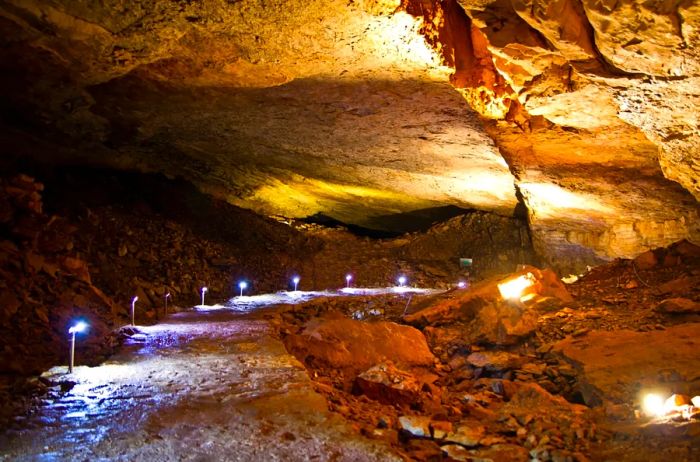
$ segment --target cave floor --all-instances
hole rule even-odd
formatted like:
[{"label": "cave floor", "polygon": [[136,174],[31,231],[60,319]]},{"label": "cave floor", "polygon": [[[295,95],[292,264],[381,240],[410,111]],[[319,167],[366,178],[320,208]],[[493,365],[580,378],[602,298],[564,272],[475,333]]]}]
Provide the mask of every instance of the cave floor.
[{"label": "cave floor", "polygon": [[[530,365],[498,366],[503,351],[497,352],[481,376],[464,375],[465,368],[443,359],[435,364],[440,385],[420,394],[442,395],[436,409],[377,402],[346,387],[349,377],[337,365],[325,368],[306,357],[304,365],[289,353],[282,341],[302,325],[311,325],[324,319],[373,317],[397,322],[424,299],[452,296],[453,291],[389,290],[322,292],[292,292],[235,298],[223,305],[199,306],[172,315],[155,325],[121,328],[126,340],[115,356],[97,367],[77,366],[71,375],[63,365],[45,371],[40,380],[49,387],[32,408],[0,433],[0,460],[354,460],[492,460],[496,462],[530,460],[696,461],[698,420],[679,422],[628,418],[633,406],[627,392],[645,375],[669,375],[669,388],[696,393],[698,315],[663,315],[651,308],[653,298],[669,297],[674,289],[693,297],[699,272],[681,270],[658,271],[658,282],[643,273],[645,285],[620,291],[620,286],[632,286],[617,263],[593,272],[572,289],[579,299],[567,307],[540,312],[533,343],[510,348],[508,360],[528,360]],[[401,415],[429,421],[487,429],[474,450],[452,446],[446,459],[444,443],[394,430]],[[590,389],[609,397],[611,403],[590,408],[563,399],[578,401],[575,391]],[[565,454],[543,441],[550,437],[560,446],[579,447],[581,452]],[[394,345],[381,345],[388,352],[406,346],[397,340]],[[509,400],[502,396],[504,383],[509,387]],[[515,369],[515,373],[499,372],[498,368]],[[368,307],[383,307],[372,315]],[[550,454],[538,452],[540,447],[549,448]],[[82,363],[79,344],[76,363]],[[538,447],[527,447],[530,438]],[[564,356],[574,361],[573,369]]]},{"label": "cave floor", "polygon": [[272,334],[272,329],[262,312],[249,314],[228,310],[179,312],[160,324],[139,328],[117,355],[98,367],[77,366],[69,376],[65,366],[55,367],[43,375],[53,385],[40,406],[21,419],[0,440],[1,460],[351,460],[400,460],[386,444],[359,436],[341,417],[328,411],[324,397],[314,391],[311,380],[303,367]]}]

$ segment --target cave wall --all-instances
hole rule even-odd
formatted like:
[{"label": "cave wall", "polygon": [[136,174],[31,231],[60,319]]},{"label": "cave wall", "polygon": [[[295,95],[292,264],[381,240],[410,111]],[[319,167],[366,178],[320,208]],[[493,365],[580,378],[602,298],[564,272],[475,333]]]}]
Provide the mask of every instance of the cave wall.
[{"label": "cave wall", "polygon": [[424,33],[455,69],[450,79],[481,116],[515,177],[516,186],[527,207],[535,247],[548,263],[561,268],[579,268],[582,262],[593,264],[613,257],[634,255],[646,248],[664,245],[684,237],[698,240],[698,150],[697,91],[697,52],[687,38],[697,35],[698,9],[692,2],[656,3],[628,1],[602,3],[570,0],[550,2],[528,1],[462,1],[448,2],[405,2],[409,11],[424,18]]}]

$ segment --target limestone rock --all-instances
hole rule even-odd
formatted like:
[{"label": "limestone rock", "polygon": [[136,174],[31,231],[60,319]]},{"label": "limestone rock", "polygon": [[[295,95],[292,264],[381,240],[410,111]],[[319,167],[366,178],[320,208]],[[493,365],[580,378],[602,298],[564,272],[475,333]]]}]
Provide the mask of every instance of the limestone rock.
[{"label": "limestone rock", "polygon": [[388,359],[399,367],[409,366],[432,366],[435,360],[422,333],[414,328],[389,322],[377,322],[369,323],[341,318],[339,319],[327,319],[307,324],[301,333],[288,336],[284,341],[287,347],[295,356],[303,361],[319,362],[337,368],[349,368],[361,372]]},{"label": "limestone rock", "polygon": [[448,433],[444,439],[445,441],[455,443],[467,447],[474,447],[478,445],[480,440],[485,434],[485,428],[482,426],[475,423],[470,423],[468,424],[460,424],[453,433]]},{"label": "limestone rock", "polygon": [[385,362],[369,369],[358,376],[355,380],[356,385],[360,392],[372,399],[387,404],[409,405],[421,402],[421,391],[423,383],[410,373],[398,369],[390,362]]},{"label": "limestone rock", "polygon": [[[555,345],[554,350],[575,364],[581,394],[588,405],[597,405],[604,401],[623,402],[634,402],[639,385],[649,389],[663,389],[668,386],[663,371],[674,370],[677,376],[673,391],[690,393],[691,384],[684,381],[691,381],[700,374],[700,366],[697,360],[697,352],[700,345],[700,322],[667,327],[663,331],[636,332],[623,330],[614,332],[593,331],[576,338],[566,338]],[[657,347],[664,344],[664,348]]]},{"label": "limestone rock", "polygon": [[400,430],[401,430],[415,437],[424,437],[428,438],[431,436],[430,429],[430,418],[422,416],[400,416],[398,420]]},{"label": "limestone rock", "polygon": [[670,298],[663,301],[657,305],[655,309],[660,312],[672,314],[691,314],[700,313],[700,303],[684,298]]},{"label": "limestone rock", "polygon": [[480,310],[475,318],[469,325],[470,338],[475,342],[479,343],[497,345],[511,345],[516,344],[536,331],[538,315],[533,310],[505,303],[495,303],[486,306]]},{"label": "limestone rock", "polygon": [[526,362],[527,358],[514,354],[503,351],[490,351],[483,351],[472,353],[467,357],[467,361],[474,367],[483,368],[490,371],[501,371],[518,368]]},{"label": "limestone rock", "polygon": [[648,270],[652,268],[657,265],[658,261],[653,251],[648,251],[639,255],[634,259],[634,263],[638,269],[643,270]]}]

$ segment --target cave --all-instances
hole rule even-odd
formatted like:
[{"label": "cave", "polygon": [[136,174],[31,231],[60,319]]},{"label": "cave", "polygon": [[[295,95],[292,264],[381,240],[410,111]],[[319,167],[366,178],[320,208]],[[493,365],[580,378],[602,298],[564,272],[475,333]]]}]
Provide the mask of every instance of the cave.
[{"label": "cave", "polygon": [[590,0],[6,0],[0,8],[0,460],[475,461],[700,461],[700,5],[697,1]]}]

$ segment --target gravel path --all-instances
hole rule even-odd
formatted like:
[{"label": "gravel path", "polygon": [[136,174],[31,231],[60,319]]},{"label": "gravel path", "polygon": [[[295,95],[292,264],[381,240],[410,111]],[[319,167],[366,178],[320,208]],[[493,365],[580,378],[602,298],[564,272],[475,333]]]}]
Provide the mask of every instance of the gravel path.
[{"label": "gravel path", "polygon": [[66,374],[66,367],[56,367],[43,375],[52,385],[41,406],[0,435],[0,460],[62,460],[239,461],[307,460],[324,461],[400,460],[387,445],[358,436],[342,419],[328,411],[323,397],[314,391],[306,371],[271,334],[271,328],[262,317],[228,310],[182,312],[155,326],[142,327],[120,353],[99,367],[76,367],[72,375]]}]

